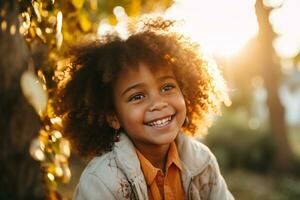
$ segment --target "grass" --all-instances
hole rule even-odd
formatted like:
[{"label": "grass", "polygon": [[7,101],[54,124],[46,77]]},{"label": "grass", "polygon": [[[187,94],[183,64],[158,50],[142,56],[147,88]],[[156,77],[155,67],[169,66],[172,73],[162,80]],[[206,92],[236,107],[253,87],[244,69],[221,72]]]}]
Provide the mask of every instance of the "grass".
[{"label": "grass", "polygon": [[268,175],[257,174],[257,173],[241,169],[236,169],[231,171],[224,176],[230,190],[235,198],[235,199],[244,200],[262,199],[265,200],[300,200],[300,178],[291,177],[287,176],[279,176],[270,174]]},{"label": "grass", "polygon": [[297,127],[293,128],[290,128],[289,131],[289,141],[293,150],[293,152],[299,159],[300,157],[300,127],[296,128]]},{"label": "grass", "polygon": [[[233,194],[236,199],[243,200],[263,199],[264,200],[300,200],[300,177],[296,177],[292,175],[281,175],[270,172],[264,174],[253,171],[246,170],[241,168],[238,168],[233,170],[229,170],[224,176],[230,190]],[[289,138],[290,144],[294,154],[295,158],[300,159],[300,127],[296,128],[289,128]]]}]

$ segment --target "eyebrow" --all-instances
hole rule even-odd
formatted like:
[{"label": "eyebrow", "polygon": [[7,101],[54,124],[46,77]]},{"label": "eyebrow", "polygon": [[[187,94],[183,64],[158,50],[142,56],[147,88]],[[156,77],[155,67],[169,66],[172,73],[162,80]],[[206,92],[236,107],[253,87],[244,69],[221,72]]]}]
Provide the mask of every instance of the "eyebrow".
[{"label": "eyebrow", "polygon": [[[124,95],[129,91],[136,88],[141,87],[145,84],[143,83],[138,83],[136,84],[135,84],[127,88],[122,92],[122,96]],[[171,79],[176,80],[174,76],[168,75],[158,78],[159,81],[162,81],[167,79]]]},{"label": "eyebrow", "polygon": [[141,83],[136,83],[138,84],[135,84],[129,87],[124,91],[122,92],[122,96],[123,96],[129,91],[133,89],[139,87],[141,87],[145,84]]},{"label": "eyebrow", "polygon": [[163,76],[157,79],[160,80],[171,79],[176,80],[176,78],[174,76],[170,75],[165,75],[167,76]]}]

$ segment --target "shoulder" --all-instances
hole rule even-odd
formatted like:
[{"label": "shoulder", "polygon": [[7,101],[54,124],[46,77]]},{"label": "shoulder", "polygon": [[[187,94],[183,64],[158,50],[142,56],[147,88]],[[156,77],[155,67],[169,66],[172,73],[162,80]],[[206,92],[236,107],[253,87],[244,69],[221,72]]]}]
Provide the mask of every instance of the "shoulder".
[{"label": "shoulder", "polygon": [[89,162],[84,171],[83,174],[92,174],[99,177],[102,177],[104,173],[103,172],[103,171],[112,170],[112,171],[116,170],[116,164],[115,157],[113,153],[114,152],[109,152],[102,155],[101,156],[95,157]]},{"label": "shoulder", "polygon": [[180,133],[176,139],[176,142],[180,158],[182,161],[188,168],[192,173],[192,174],[196,174],[202,171],[212,162],[214,162],[215,158],[215,157],[207,146],[200,141],[192,137],[190,137],[182,133]]},{"label": "shoulder", "polygon": [[181,134],[176,140],[181,159],[186,166],[189,170],[193,179],[190,189],[191,196],[195,198],[200,195],[201,199],[215,199],[213,200],[221,199],[232,200],[234,199],[228,189],[223,177],[222,177],[216,158],[207,146],[195,138],[189,137],[183,134]]},{"label": "shoulder", "polygon": [[76,193],[77,196],[83,196],[87,199],[94,199],[90,196],[101,193],[101,196],[108,198],[125,199],[131,192],[126,190],[130,187],[125,175],[119,167],[117,166],[113,152],[109,152],[101,156],[93,158],[88,164],[84,170],[80,178]]},{"label": "shoulder", "polygon": [[125,174],[124,174],[122,169],[119,168],[116,161],[115,155],[113,152],[109,152],[101,156],[93,158],[86,167],[83,173],[82,172],[82,177],[87,176],[94,176],[98,178],[106,185],[111,188],[114,188],[116,184],[118,184],[120,180],[125,178]]}]

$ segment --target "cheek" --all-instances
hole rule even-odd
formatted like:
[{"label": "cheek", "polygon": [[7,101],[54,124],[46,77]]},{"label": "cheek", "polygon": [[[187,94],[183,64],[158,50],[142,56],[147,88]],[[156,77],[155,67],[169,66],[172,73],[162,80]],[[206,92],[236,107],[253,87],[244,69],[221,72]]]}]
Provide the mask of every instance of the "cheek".
[{"label": "cheek", "polygon": [[174,98],[174,103],[177,109],[185,116],[186,114],[186,104],[183,96],[182,95],[178,95],[178,96],[175,100]]},{"label": "cheek", "polygon": [[124,108],[122,113],[120,117],[121,117],[121,122],[123,125],[124,126],[132,128],[138,124],[140,124],[144,122],[144,109],[140,107],[134,107],[128,106]]},{"label": "cheek", "polygon": [[179,113],[178,120],[180,124],[181,124],[181,127],[184,123],[185,119],[187,115],[186,103],[185,102],[185,101],[183,97],[179,100],[178,101],[178,108],[180,115]]}]

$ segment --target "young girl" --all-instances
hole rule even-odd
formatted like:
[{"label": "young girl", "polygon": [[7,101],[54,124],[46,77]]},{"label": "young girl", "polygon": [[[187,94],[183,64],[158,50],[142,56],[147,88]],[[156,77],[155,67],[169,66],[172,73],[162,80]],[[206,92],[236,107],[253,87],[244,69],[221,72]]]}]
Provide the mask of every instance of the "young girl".
[{"label": "young girl", "polygon": [[64,118],[64,132],[81,155],[92,159],[82,174],[74,198],[91,200],[104,199],[138,199],[142,200],[151,199],[198,199],[229,200],[233,199],[220,172],[216,159],[206,146],[186,134],[194,135],[197,131],[207,127],[209,111],[218,112],[220,104],[223,99],[211,73],[209,61],[200,55],[198,47],[187,38],[169,31],[174,22],[160,19],[144,21],[144,27],[138,31],[133,33],[126,39],[122,39],[115,35],[107,35],[104,39],[75,48],[70,57],[71,61],[68,71],[70,76],[63,80],[58,95],[59,103],[56,111]]}]

